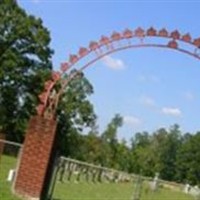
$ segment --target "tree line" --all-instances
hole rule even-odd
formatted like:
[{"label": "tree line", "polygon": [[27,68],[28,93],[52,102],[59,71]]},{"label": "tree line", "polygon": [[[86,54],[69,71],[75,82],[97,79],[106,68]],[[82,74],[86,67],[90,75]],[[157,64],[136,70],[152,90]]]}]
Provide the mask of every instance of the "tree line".
[{"label": "tree line", "polygon": [[[94,107],[89,100],[88,97],[94,93],[93,87],[84,75],[80,73],[80,76],[69,83],[58,106],[57,113],[58,127],[57,125],[58,147],[60,154],[73,158],[133,173],[139,173],[146,176],[154,176],[155,172],[159,172],[161,178],[172,181],[183,182],[187,182],[193,184],[199,184],[200,180],[200,132],[194,133],[182,133],[178,125],[173,125],[169,130],[164,128],[159,129],[152,133],[144,132],[135,133],[133,138],[129,141],[121,140],[117,139],[117,131],[123,124],[123,118],[118,114],[114,116],[103,133],[99,133],[96,122],[97,117],[94,111]],[[50,45],[51,38],[49,30],[44,26],[42,20],[29,14],[19,6],[15,0],[1,0],[0,3],[0,133],[5,134],[7,139],[18,142],[23,142],[28,121],[32,115],[36,114],[36,106],[39,102],[38,95],[43,90],[44,82],[50,78],[52,67],[52,61],[53,51]],[[84,128],[91,128],[87,135],[82,134]]]},{"label": "tree line", "polygon": [[183,133],[177,124],[173,125],[169,129],[161,128],[152,133],[146,132],[148,131],[134,133],[130,141],[120,140],[117,137],[117,130],[122,125],[123,119],[120,115],[115,115],[115,116],[108,125],[105,131],[101,134],[96,131],[92,131],[87,135],[78,134],[73,142],[68,144],[70,148],[70,152],[66,152],[66,155],[77,159],[120,170],[132,173],[140,174],[146,176],[154,177],[155,173],[159,173],[161,179],[183,183],[188,183],[193,185],[200,184],[200,165],[199,167],[200,159],[200,132],[192,133]]}]

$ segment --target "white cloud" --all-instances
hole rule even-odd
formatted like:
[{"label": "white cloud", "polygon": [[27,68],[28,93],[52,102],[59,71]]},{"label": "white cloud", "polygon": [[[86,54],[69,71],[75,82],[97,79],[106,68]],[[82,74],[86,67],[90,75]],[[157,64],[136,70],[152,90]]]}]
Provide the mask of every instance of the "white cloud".
[{"label": "white cloud", "polygon": [[156,106],[155,101],[153,98],[146,96],[142,96],[140,99],[140,103],[145,106],[150,107],[155,107]]},{"label": "white cloud", "polygon": [[163,107],[161,111],[163,114],[177,117],[180,117],[182,114],[181,110],[179,108],[169,107]]},{"label": "white cloud", "polygon": [[117,59],[110,56],[106,56],[102,58],[102,60],[105,66],[106,66],[114,70],[123,70],[125,68],[125,64],[124,63],[121,59]]},{"label": "white cloud", "polygon": [[189,101],[193,101],[195,98],[193,93],[192,95],[192,93],[188,91],[184,93],[184,98]]},{"label": "white cloud", "polygon": [[134,116],[125,116],[124,115],[123,120],[124,123],[133,127],[137,127],[137,126],[141,125],[142,121],[138,118]]}]

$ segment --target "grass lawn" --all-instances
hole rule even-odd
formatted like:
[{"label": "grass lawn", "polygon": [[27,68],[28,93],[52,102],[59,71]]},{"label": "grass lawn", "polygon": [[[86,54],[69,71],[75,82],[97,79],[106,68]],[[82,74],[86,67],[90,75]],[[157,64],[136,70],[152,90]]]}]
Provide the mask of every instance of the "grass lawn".
[{"label": "grass lawn", "polygon": [[11,191],[11,182],[8,182],[7,179],[8,174],[10,169],[14,169],[16,165],[17,159],[13,157],[7,156],[1,156],[0,161],[0,200],[18,200],[18,198],[13,195]]},{"label": "grass lawn", "polygon": [[[54,200],[133,200],[134,187],[134,183],[94,183],[90,182],[87,183],[83,181],[83,182],[76,183],[72,182],[60,183],[62,182],[57,181],[53,197]],[[192,197],[181,192],[178,192],[167,189],[162,188],[157,191],[158,192],[152,192],[149,188],[148,190],[147,184],[143,184],[144,186],[142,191],[141,200],[193,200],[193,197]]]},{"label": "grass lawn", "polygon": [[[54,200],[133,200],[134,184],[132,183],[105,183],[107,182],[99,183],[95,183],[82,181],[78,183],[74,183],[73,181],[64,183],[57,181],[53,197]],[[0,200],[20,200],[12,194],[11,189],[11,183],[6,181],[9,170],[15,168],[17,159],[7,156],[2,156],[0,162]],[[145,185],[142,191],[142,195],[141,200],[193,200],[193,198],[180,192],[176,192],[171,190],[162,188],[157,192],[152,193]]]}]

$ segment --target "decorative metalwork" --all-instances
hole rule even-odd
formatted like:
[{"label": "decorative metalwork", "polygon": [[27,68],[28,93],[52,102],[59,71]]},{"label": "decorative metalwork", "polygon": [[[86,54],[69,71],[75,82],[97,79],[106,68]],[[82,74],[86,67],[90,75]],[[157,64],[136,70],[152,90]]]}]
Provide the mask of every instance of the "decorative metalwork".
[{"label": "decorative metalwork", "polygon": [[147,32],[147,36],[156,36],[157,34],[156,30],[152,27],[148,29]]},{"label": "decorative metalwork", "polygon": [[[45,85],[44,91],[39,95],[40,103],[37,108],[37,113],[44,116],[53,117],[59,101],[60,97],[64,91],[64,89],[71,80],[75,78],[78,74],[102,58],[110,54],[120,51],[132,48],[145,48],[150,47],[165,48],[169,48],[191,56],[200,60],[199,50],[200,46],[200,38],[192,38],[189,33],[185,34],[182,34],[177,30],[170,32],[164,28],[160,30],[156,30],[155,28],[151,27],[149,29],[145,30],[140,27],[134,30],[126,29],[120,33],[115,31],[109,36],[103,36],[97,41],[91,41],[88,47],[80,47],[77,54],[70,55],[68,61],[62,63],[60,67],[60,72],[53,72],[51,80],[47,81]],[[66,80],[64,77],[64,75],[81,60],[88,56],[89,60],[85,59],[85,63],[74,73],[70,75]],[[61,88],[57,93],[54,88],[57,82],[60,82]],[[158,45],[158,40],[155,40],[156,37],[162,38],[162,42],[160,39]],[[149,37],[148,42],[145,43],[145,38]]]},{"label": "decorative metalwork", "polygon": [[170,36],[171,37],[175,40],[181,39],[180,38],[180,33],[176,30],[172,32]]},{"label": "decorative metalwork", "polygon": [[81,47],[79,50],[79,54],[80,58],[81,58],[87,55],[89,52],[87,48]]}]

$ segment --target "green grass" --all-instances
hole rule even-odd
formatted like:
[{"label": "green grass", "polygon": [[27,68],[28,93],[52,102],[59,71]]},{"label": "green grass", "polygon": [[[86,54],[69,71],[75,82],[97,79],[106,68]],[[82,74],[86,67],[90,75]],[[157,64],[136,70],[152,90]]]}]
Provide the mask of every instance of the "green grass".
[{"label": "green grass", "polygon": [[162,188],[162,189],[158,190],[160,191],[155,192],[151,192],[145,193],[143,190],[142,199],[143,200],[193,200],[193,197],[185,194],[182,192],[173,191],[171,190]]},{"label": "green grass", "polygon": [[14,169],[16,165],[17,159],[13,157],[7,156],[1,156],[0,161],[0,200],[18,200],[18,198],[13,195],[11,191],[11,186],[12,188],[11,182],[8,182],[7,179],[8,174],[10,169]]},{"label": "green grass", "polygon": [[122,184],[116,185],[114,182],[113,184],[107,183],[102,184],[82,183],[73,183],[65,184],[57,183],[56,187],[55,196],[54,194],[55,199],[59,199],[66,200],[70,199],[71,200],[87,200],[85,199],[97,200],[110,199],[108,200],[117,199],[122,199],[122,198],[126,199],[131,196],[131,190],[130,185],[126,184]]},{"label": "green grass", "polygon": [[[53,195],[53,199],[60,200],[133,200],[134,184],[132,183],[105,183],[107,182],[99,183],[95,183],[82,181],[78,183],[74,183],[73,181],[64,183],[57,181],[56,184],[55,190]],[[2,156],[0,162],[0,200],[20,200],[12,194],[11,189],[11,183],[6,181],[9,170],[15,168],[17,159],[7,156]],[[167,189],[162,188],[157,192],[151,192],[148,188],[146,183],[143,188],[142,193],[141,200],[194,200],[191,196],[186,195],[181,192],[177,192]]]},{"label": "green grass", "polygon": [[[134,187],[134,183],[87,183],[83,181],[83,182],[76,183],[72,182],[64,183],[57,181],[53,197],[55,197],[52,199],[59,200],[133,200]],[[147,184],[143,184],[143,187],[141,196],[141,200],[193,200],[193,198],[192,197],[181,192],[178,192],[163,188],[161,188],[156,192],[152,192],[147,186]]]}]

